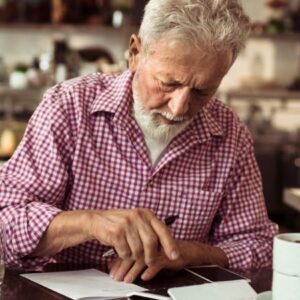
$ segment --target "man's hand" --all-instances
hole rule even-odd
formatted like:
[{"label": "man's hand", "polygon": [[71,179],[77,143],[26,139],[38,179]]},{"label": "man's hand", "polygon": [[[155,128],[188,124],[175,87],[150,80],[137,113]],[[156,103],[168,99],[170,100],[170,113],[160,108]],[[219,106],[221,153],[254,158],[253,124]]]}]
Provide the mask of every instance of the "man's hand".
[{"label": "man's hand", "polygon": [[119,257],[128,263],[128,261],[143,261],[148,265],[152,265],[160,255],[159,250],[163,252],[166,258],[171,261],[179,259],[179,252],[178,245],[172,237],[170,232],[167,226],[153,214],[149,209],[127,209],[129,210],[120,209],[101,211],[90,211],[91,217],[90,234],[92,238],[99,240],[102,244],[114,247]]},{"label": "man's hand", "polygon": [[176,242],[172,237],[168,227],[149,210],[136,208],[138,209],[87,210],[83,210],[62,212],[53,219],[36,249],[31,255],[34,256],[49,256],[54,255],[62,250],[96,238],[101,244],[114,247],[120,258],[136,261],[142,258],[148,266],[155,261],[159,254],[159,250],[164,252],[166,256],[170,260],[176,260],[179,256],[179,250]]},{"label": "man's hand", "polygon": [[190,263],[190,259],[188,254],[190,245],[191,242],[183,241],[177,241],[177,243],[180,253],[179,257],[175,260],[171,260],[162,252],[158,255],[156,259],[152,264],[148,265],[145,262],[142,258],[135,261],[130,259],[124,259],[118,258],[114,261],[110,267],[110,276],[114,279],[118,281],[133,282],[142,272],[141,278],[144,280],[149,280],[153,278],[157,273],[163,269],[177,270],[181,269]]},{"label": "man's hand", "polygon": [[176,241],[179,249],[179,257],[175,260],[171,260],[162,252],[152,264],[148,265],[145,262],[142,258],[135,261],[130,259],[124,259],[118,258],[109,266],[110,272],[110,276],[117,281],[124,281],[129,283],[133,282],[141,273],[141,279],[146,281],[151,279],[163,269],[174,270],[179,270],[189,265],[216,264],[227,267],[228,263],[228,259],[222,250],[218,248],[195,242],[189,241]]}]

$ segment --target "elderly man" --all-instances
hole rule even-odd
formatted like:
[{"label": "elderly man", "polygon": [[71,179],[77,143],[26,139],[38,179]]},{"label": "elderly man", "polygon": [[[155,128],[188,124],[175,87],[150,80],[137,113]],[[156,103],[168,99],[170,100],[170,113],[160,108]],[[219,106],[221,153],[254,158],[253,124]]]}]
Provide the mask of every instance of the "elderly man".
[{"label": "elderly man", "polygon": [[[90,263],[100,266],[110,264],[110,274],[114,279],[131,282],[141,274],[142,279],[149,280],[162,269],[180,269],[187,265],[214,264],[236,268],[257,268],[269,266],[275,227],[268,219],[263,198],[260,175],[255,161],[250,134],[232,111],[213,96],[246,40],[249,22],[236,0],[149,0],[138,37],[133,34],[130,41],[130,70],[120,75],[110,76],[95,74],[61,83],[49,90],[30,121],[22,142],[12,158],[0,172],[1,219],[5,222],[7,234],[7,265],[11,267],[30,268],[52,261],[61,262]],[[171,214],[180,216],[170,228],[162,221]],[[117,253],[111,257],[103,257],[104,252],[113,247]]]}]

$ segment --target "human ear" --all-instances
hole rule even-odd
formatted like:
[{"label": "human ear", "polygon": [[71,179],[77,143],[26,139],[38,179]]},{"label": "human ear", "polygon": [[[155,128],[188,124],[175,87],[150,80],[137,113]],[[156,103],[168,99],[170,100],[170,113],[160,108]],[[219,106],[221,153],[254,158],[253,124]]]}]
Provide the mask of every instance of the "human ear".
[{"label": "human ear", "polygon": [[139,38],[134,34],[132,34],[130,38],[129,47],[129,69],[133,72],[135,72],[137,69],[141,55],[141,42]]}]

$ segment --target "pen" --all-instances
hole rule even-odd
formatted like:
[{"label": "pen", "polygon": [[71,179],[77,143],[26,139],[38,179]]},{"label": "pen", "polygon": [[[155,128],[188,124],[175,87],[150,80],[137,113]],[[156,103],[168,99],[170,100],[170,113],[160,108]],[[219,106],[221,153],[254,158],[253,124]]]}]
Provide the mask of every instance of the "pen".
[{"label": "pen", "polygon": [[[166,217],[164,220],[165,225],[169,226],[173,224],[176,220],[177,219],[179,218],[179,215],[173,215]],[[101,256],[104,257],[108,257],[113,255],[117,253],[116,252],[114,248],[112,248],[106,252]]]}]

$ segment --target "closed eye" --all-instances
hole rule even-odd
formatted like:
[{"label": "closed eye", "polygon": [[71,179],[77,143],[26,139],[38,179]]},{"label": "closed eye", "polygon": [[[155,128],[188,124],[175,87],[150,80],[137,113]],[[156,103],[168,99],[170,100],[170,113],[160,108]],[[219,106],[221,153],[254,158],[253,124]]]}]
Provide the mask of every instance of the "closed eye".
[{"label": "closed eye", "polygon": [[169,83],[160,81],[159,86],[160,84],[161,89],[165,91],[172,91],[177,88],[181,86],[179,83]]}]

